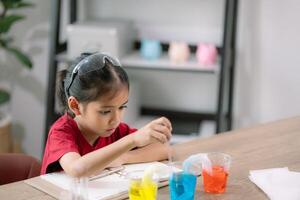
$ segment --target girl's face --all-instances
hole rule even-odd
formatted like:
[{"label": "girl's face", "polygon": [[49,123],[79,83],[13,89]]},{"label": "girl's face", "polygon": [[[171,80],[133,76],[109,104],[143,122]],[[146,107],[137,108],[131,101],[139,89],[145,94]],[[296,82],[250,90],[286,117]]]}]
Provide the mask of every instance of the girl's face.
[{"label": "girl's face", "polygon": [[128,101],[128,87],[123,87],[112,97],[107,97],[105,96],[95,101],[90,102],[84,105],[79,103],[80,115],[76,116],[75,120],[76,120],[80,130],[85,135],[92,136],[96,136],[107,137],[111,135],[119,125],[123,117],[124,111],[127,106],[126,105]]}]

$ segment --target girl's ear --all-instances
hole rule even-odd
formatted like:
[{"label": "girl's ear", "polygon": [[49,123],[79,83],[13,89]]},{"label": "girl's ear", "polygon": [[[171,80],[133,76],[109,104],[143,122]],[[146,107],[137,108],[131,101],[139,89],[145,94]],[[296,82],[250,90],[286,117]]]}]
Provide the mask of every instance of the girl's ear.
[{"label": "girl's ear", "polygon": [[79,106],[79,102],[78,101],[74,96],[70,96],[68,99],[68,106],[69,108],[76,116],[81,114]]}]

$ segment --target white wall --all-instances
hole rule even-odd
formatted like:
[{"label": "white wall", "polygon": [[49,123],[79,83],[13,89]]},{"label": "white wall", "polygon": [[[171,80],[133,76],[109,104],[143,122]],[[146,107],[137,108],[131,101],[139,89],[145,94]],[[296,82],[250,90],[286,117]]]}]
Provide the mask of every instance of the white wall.
[{"label": "white wall", "polygon": [[[234,121],[237,128],[300,114],[300,94],[299,90],[300,80],[300,58],[297,54],[300,46],[299,36],[300,26],[297,21],[300,17],[300,2],[296,0],[279,1],[263,0],[240,0],[240,6],[238,36],[238,44],[235,99]],[[13,68],[16,85],[13,94],[13,103],[14,134],[22,140],[22,146],[27,153],[40,157],[42,152],[42,142],[44,134],[46,91],[48,67],[48,26],[50,11],[50,1],[44,1],[32,0],[37,6],[31,10],[26,10],[27,20],[17,25],[13,31],[17,38],[17,43],[28,49],[33,58],[35,68],[31,71],[21,70],[17,67]],[[135,73],[140,73],[142,78],[149,87],[153,85],[158,90],[154,90],[154,95],[145,94],[143,101],[157,105],[158,96],[168,102],[168,106],[177,107],[203,109],[212,107],[215,102],[211,100],[211,94],[203,95],[203,91],[212,93],[213,89],[204,89],[208,85],[213,86],[214,79],[206,75],[188,74],[179,75],[154,72],[147,74],[139,72],[129,72],[137,77]],[[164,19],[171,16],[176,25],[176,17],[182,17],[178,21],[181,25],[194,23],[191,19],[194,11],[198,17],[201,12],[200,5],[206,8],[203,12],[212,12],[214,8],[221,9],[220,2],[189,0],[190,5],[179,1],[180,7],[173,11],[166,8],[170,1],[164,0],[161,5],[166,11]],[[122,2],[116,12],[129,12],[131,17],[138,17],[141,21],[148,20],[136,6],[130,11],[124,8],[131,7]],[[219,13],[208,20],[213,24],[213,39],[216,34],[214,27],[219,25],[219,17],[223,13]],[[187,82],[192,82],[191,86],[184,86],[173,84],[178,79]],[[176,93],[189,89],[190,93],[183,97]],[[159,22],[157,12],[148,18]],[[189,12],[185,21],[180,11]],[[147,1],[142,1],[152,7],[158,6]],[[157,77],[163,81],[163,87],[158,84]],[[102,0],[102,4],[109,6],[109,1]],[[196,18],[202,23],[206,24],[205,19]],[[1,68],[1,81],[4,74]],[[10,62],[15,66],[16,62]],[[133,1],[136,3],[141,1]],[[161,1],[153,1],[157,3]],[[94,12],[98,12],[95,8]]]},{"label": "white wall", "polygon": [[262,71],[261,75],[262,79],[262,96],[261,107],[262,111],[261,121],[272,120],[279,118],[300,114],[300,70],[299,66],[300,62],[299,50],[300,46],[300,39],[299,35],[300,31],[300,25],[298,20],[300,17],[300,3],[296,0],[288,0],[280,3],[274,4],[270,1],[263,1],[261,5],[262,9],[261,33],[262,49],[261,61]]},{"label": "white wall", "polygon": [[154,0],[150,1],[144,0],[127,0],[123,1],[115,0],[101,0],[90,0],[89,3],[82,4],[86,7],[85,18],[86,19],[117,18],[127,20],[132,20],[135,24],[140,38],[149,38],[158,39],[162,41],[183,40],[192,43],[203,42],[203,41],[221,44],[222,40],[223,9],[225,1],[221,0],[216,1],[206,0],[190,0],[186,1],[176,0]]},{"label": "white wall", "polygon": [[256,123],[260,123],[275,120],[292,116],[299,115],[300,111],[300,91],[299,87],[300,83],[300,70],[299,66],[300,60],[299,52],[300,44],[300,40],[299,36],[300,30],[300,25],[297,20],[300,18],[300,2],[296,0],[278,1],[263,0],[247,1],[241,1],[239,25],[239,37],[237,73],[237,80],[236,84],[237,88],[235,95],[236,99],[235,119],[236,127],[248,126]]}]

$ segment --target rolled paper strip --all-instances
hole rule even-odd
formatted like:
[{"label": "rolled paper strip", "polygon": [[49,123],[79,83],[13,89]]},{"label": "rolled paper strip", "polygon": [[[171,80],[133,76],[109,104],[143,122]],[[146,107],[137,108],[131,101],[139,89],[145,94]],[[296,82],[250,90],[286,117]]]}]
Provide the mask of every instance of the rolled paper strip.
[{"label": "rolled paper strip", "polygon": [[217,54],[217,48],[212,44],[198,44],[196,53],[196,57],[199,63],[205,65],[212,65],[216,62]]},{"label": "rolled paper strip", "polygon": [[145,171],[142,178],[142,185],[151,185],[152,181],[153,183],[153,177],[154,171],[153,169],[149,169]]},{"label": "rolled paper strip", "polygon": [[141,42],[141,47],[140,52],[142,57],[146,59],[151,60],[157,59],[161,56],[162,50],[162,48],[159,41],[157,40],[143,39]]},{"label": "rolled paper strip", "polygon": [[142,199],[151,199],[151,200],[156,198],[156,194],[158,186],[157,182],[158,182],[162,174],[165,174],[166,171],[169,170],[167,166],[161,163],[157,163],[157,164],[152,165],[149,167],[144,171],[141,184],[143,189],[142,190]]},{"label": "rolled paper strip", "polygon": [[157,164],[152,165],[147,168],[146,169],[144,172],[143,176],[143,180],[141,181],[153,180],[153,178],[154,178],[158,179],[162,177],[163,175],[168,174],[169,170],[168,166],[165,165],[161,163],[157,163]]},{"label": "rolled paper strip", "polygon": [[[200,169],[198,169],[201,164],[203,170],[204,168],[210,175],[212,172],[212,166],[211,162],[208,157],[206,153],[198,153],[200,154],[195,154],[190,156],[185,160],[183,164],[183,168],[185,172],[190,173],[196,174],[198,173],[194,170],[199,170],[200,172]],[[192,168],[194,167],[195,169]]]},{"label": "rolled paper strip", "polygon": [[198,160],[198,156],[194,155],[189,156],[187,159],[184,160],[183,164],[183,168],[184,172],[189,173],[192,165],[194,164],[194,162]]},{"label": "rolled paper strip", "polygon": [[172,62],[176,64],[183,63],[187,61],[190,55],[190,50],[187,43],[183,42],[171,42],[169,46],[168,54],[171,61]]}]

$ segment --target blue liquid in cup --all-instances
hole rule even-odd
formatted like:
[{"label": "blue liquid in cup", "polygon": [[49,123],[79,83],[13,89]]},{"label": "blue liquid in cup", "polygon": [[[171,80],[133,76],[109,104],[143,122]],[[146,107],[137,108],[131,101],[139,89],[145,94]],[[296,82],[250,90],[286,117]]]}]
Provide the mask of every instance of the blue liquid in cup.
[{"label": "blue liquid in cup", "polygon": [[169,183],[170,192],[171,200],[193,200],[194,198],[195,189],[197,180],[197,178],[195,175],[183,172],[178,172],[180,173],[174,173],[170,176]]}]

